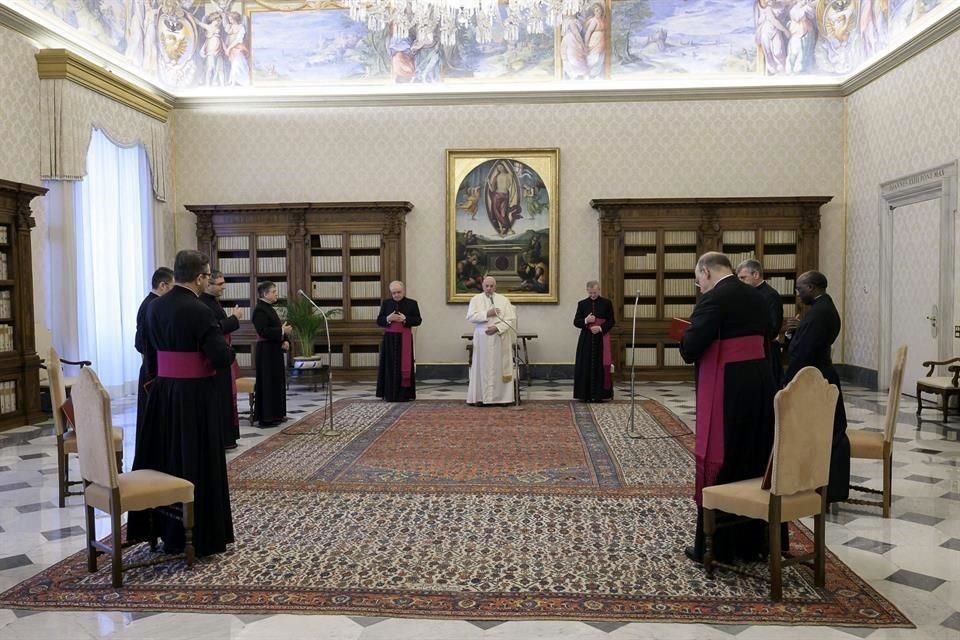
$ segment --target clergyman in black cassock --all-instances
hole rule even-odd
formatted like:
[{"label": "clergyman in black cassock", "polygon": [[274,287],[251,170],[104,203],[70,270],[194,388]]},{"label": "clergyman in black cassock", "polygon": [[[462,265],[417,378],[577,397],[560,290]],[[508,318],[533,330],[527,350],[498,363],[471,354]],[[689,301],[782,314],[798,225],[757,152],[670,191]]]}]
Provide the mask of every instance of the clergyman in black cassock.
[{"label": "clergyman in black cassock", "polygon": [[588,297],[578,302],[576,313],[573,323],[580,331],[577,347],[574,372],[574,399],[590,402],[607,400],[613,398],[612,357],[609,334],[614,325],[614,312],[612,302],[608,299],[601,297],[599,283],[591,280],[587,285]]},{"label": "clergyman in black cassock", "polygon": [[748,259],[739,264],[736,271],[738,279],[756,288],[758,292],[762,294],[767,304],[768,327],[765,345],[766,355],[773,375],[775,387],[779,389],[781,384],[783,369],[781,361],[781,349],[780,344],[777,340],[783,325],[783,302],[780,294],[764,280],[763,268],[760,262],[754,259]]},{"label": "clergyman in black cassock", "polygon": [[[219,416],[221,408],[215,393],[215,369],[229,367],[234,357],[233,349],[227,344],[211,311],[197,297],[208,279],[208,260],[197,251],[180,251],[174,271],[177,283],[169,293],[151,302],[147,311],[149,341],[157,353],[157,375],[150,385],[145,418],[132,469],[153,469],[186,479],[194,483],[195,517],[193,541],[198,557],[222,552],[234,539],[226,466]],[[158,509],[153,514],[166,551],[177,552],[184,548],[183,523]],[[136,510],[128,515],[128,540],[149,538],[151,513]]]},{"label": "clergyman in black cassock", "polygon": [[277,299],[277,288],[272,282],[265,282],[258,285],[259,299],[252,315],[252,320],[258,337],[256,346],[255,357],[256,380],[255,385],[255,413],[254,418],[260,426],[271,426],[281,423],[286,417],[286,388],[284,352],[289,349],[290,343],[288,337],[290,325],[282,322],[273,307]]},{"label": "clergyman in black cassock", "polygon": [[835,414],[827,500],[831,502],[846,500],[849,495],[850,473],[850,443],[846,434],[847,422],[839,376],[832,363],[831,348],[841,329],[841,318],[831,298],[826,292],[827,278],[820,272],[806,272],[796,280],[796,289],[801,301],[808,307],[799,323],[793,322],[788,323],[787,344],[789,360],[783,381],[784,386],[805,366],[812,366],[818,369],[828,382],[837,386],[840,391]]},{"label": "clergyman in black cassock", "polygon": [[[688,363],[696,363],[696,480],[695,499],[698,509],[694,547],[687,549],[687,555],[696,561],[703,561],[704,537],[702,519],[702,488],[762,476],[765,472],[773,442],[774,430],[773,397],[776,391],[765,355],[764,344],[767,328],[766,303],[761,293],[734,277],[729,260],[722,254],[711,252],[700,257],[696,270],[697,281],[703,291],[689,319],[690,324],[680,341],[681,356]],[[755,559],[766,547],[765,522],[757,520],[749,520],[720,530],[714,537],[714,554],[719,560]]]},{"label": "clergyman in black cassock", "polygon": [[416,398],[412,328],[420,325],[422,321],[417,301],[406,297],[403,282],[395,281],[389,284],[391,298],[382,302],[376,323],[385,329],[380,350],[376,396],[390,402],[401,402],[410,401]]},{"label": "clergyman in black cassock", "polygon": [[138,310],[136,319],[135,348],[142,356],[142,362],[139,373],[137,392],[137,411],[135,444],[139,438],[147,400],[147,383],[155,377],[156,369],[156,354],[150,347],[146,325],[147,321],[146,315],[148,307],[151,302],[170,290],[173,284],[173,271],[166,267],[160,267],[153,274],[151,284],[152,289],[143,300]]},{"label": "clergyman in black cassock", "polygon": [[[233,449],[237,447],[239,436],[239,420],[236,401],[236,361],[228,367],[223,369],[217,369],[216,378],[217,395],[223,406],[220,415],[221,426],[225,449]],[[239,318],[233,314],[228,315],[222,307],[219,298],[223,291],[225,282],[222,273],[218,271],[212,271],[210,278],[210,282],[204,292],[199,295],[200,300],[210,308],[218,322],[227,343],[231,343],[231,334],[239,328]]]}]

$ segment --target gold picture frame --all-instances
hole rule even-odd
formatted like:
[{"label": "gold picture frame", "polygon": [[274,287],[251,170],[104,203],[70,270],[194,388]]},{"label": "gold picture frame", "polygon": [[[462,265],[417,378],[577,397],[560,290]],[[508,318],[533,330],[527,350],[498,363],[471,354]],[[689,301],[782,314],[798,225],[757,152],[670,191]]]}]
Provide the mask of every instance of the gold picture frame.
[{"label": "gold picture frame", "polygon": [[558,303],[559,242],[559,148],[535,149],[447,149],[446,156],[447,301],[453,303],[466,303],[480,291],[483,276],[492,275],[497,279],[497,291],[516,303]]}]

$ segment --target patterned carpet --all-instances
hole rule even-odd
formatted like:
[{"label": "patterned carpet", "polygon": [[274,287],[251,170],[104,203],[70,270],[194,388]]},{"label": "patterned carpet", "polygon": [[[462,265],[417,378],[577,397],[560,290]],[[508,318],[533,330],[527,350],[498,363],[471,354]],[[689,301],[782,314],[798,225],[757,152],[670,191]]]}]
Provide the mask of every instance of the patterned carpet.
[{"label": "patterned carpet", "polygon": [[[752,565],[739,572],[719,571],[712,580],[682,555],[693,536],[695,507],[692,501],[692,435],[678,419],[654,401],[639,402],[635,423],[636,438],[628,438],[629,403],[528,402],[523,408],[469,408],[461,402],[423,401],[407,404],[344,400],[335,405],[336,436],[323,436],[324,413],[314,413],[231,462],[231,494],[238,542],[225,554],[206,559],[187,572],[179,561],[128,570],[122,591],[109,587],[109,563],[102,558],[99,573],[87,574],[84,554],[78,553],[0,595],[0,606],[15,608],[317,613],[481,619],[562,619],[883,626],[912,626],[895,607],[830,555],[826,590],[817,591],[806,568],[785,571],[784,603],[769,602],[766,565]],[[810,546],[810,533],[801,527],[791,531],[794,551]],[[154,556],[144,544],[127,551],[129,561]]]}]

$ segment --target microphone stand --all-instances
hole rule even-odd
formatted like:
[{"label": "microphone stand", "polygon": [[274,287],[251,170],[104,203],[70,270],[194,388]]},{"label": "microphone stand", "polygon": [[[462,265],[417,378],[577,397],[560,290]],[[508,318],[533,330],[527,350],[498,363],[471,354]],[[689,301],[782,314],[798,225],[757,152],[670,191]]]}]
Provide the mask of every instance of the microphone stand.
[{"label": "microphone stand", "polygon": [[633,307],[631,347],[631,375],[630,390],[631,402],[629,424],[627,433],[628,437],[635,438],[642,438],[641,434],[637,433],[635,425],[635,384],[636,338],[637,308],[641,290],[637,290],[635,300]]},{"label": "microphone stand", "polygon": [[329,417],[324,419],[325,428],[321,431],[321,435],[328,436],[339,435],[334,426],[333,393],[333,377],[332,350],[328,320],[327,315],[301,288],[297,292],[308,301],[322,317],[324,321],[328,351],[328,373],[326,403],[325,407]]},{"label": "microphone stand", "polygon": [[[507,326],[510,331],[514,333],[513,355],[514,369],[513,373],[515,392],[515,400],[514,409],[520,409],[520,390],[521,386],[519,380],[519,365],[517,361],[519,355],[517,348],[518,332],[501,314],[494,306],[496,313],[496,317]],[[526,362],[524,365],[529,366]]]}]

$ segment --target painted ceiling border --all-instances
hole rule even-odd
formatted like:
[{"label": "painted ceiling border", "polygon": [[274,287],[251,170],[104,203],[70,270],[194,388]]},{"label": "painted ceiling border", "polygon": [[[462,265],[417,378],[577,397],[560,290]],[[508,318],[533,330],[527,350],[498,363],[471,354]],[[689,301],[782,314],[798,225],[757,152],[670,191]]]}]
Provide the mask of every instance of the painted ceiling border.
[{"label": "painted ceiling border", "polygon": [[0,2],[0,25],[27,36],[44,51],[47,47],[62,46],[66,55],[61,72],[49,69],[44,73],[62,73],[75,81],[165,122],[171,109],[213,109],[218,110],[288,108],[514,104],[536,104],[705,100],[739,100],[843,97],[852,94],[960,29],[960,4],[954,7],[940,20],[884,57],[846,79],[835,83],[772,86],[752,85],[710,87],[644,88],[640,87],[591,89],[492,91],[454,91],[384,94],[345,93],[333,95],[305,95],[177,96],[141,78],[130,79],[123,77],[132,74],[120,70],[98,53],[29,18]]}]

